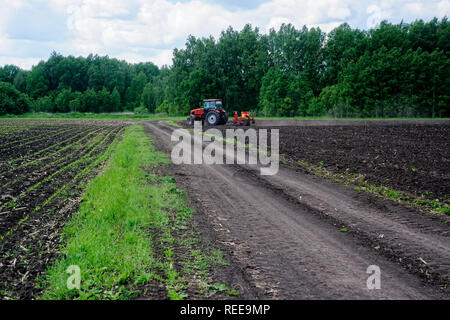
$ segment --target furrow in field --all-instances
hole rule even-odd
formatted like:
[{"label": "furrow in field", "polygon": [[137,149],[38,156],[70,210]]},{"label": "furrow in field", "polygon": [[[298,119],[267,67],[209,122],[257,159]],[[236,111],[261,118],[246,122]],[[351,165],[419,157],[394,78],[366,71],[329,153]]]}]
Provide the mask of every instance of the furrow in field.
[{"label": "furrow in field", "polygon": [[[76,160],[69,163],[65,166],[49,175],[45,176],[45,178],[27,189],[8,202],[3,204],[0,209],[4,213],[0,213],[0,230],[2,237],[19,221],[25,217],[37,207],[41,205],[43,200],[47,198],[63,185],[65,181],[69,180],[92,161],[92,157],[102,150],[102,146],[109,143],[112,136],[112,139],[121,128],[113,128],[108,134],[89,151]],[[16,210],[8,212],[8,208],[14,209]]]},{"label": "furrow in field", "polygon": [[[52,153],[44,157],[39,158],[31,161],[30,160],[15,167],[3,172],[0,178],[0,193],[8,186],[16,182],[22,178],[28,178],[27,175],[20,176],[20,170],[25,170],[28,172],[32,172],[36,174],[40,171],[44,170],[65,159],[69,156],[73,154],[82,147],[86,147],[85,140],[94,135],[94,139],[98,132],[104,130],[104,128],[99,128],[101,129],[94,130],[86,134],[79,139],[74,138],[70,139],[69,143],[63,147]],[[42,168],[42,164],[46,163]],[[66,151],[70,152],[68,155]],[[65,157],[61,157],[62,154]],[[37,170],[33,170],[34,167]],[[71,153],[71,148],[73,150]],[[76,135],[78,136],[82,134]]]},{"label": "furrow in field", "polygon": [[114,148],[114,146],[118,143],[116,138],[123,130],[123,128],[119,128],[108,140],[113,140],[107,143],[108,146],[105,151],[97,153],[93,157],[92,161],[87,161],[87,166],[80,171],[69,181],[65,183],[60,187],[44,201],[43,200],[42,204],[36,207],[30,212],[20,219],[15,226],[10,228],[8,232],[4,235],[1,235],[0,238],[2,240],[6,237],[11,236],[27,221],[29,220],[32,214],[39,213],[43,208],[47,206],[60,196],[63,191],[67,190],[71,187],[77,187],[79,183],[84,177],[88,176],[95,167],[99,165],[108,158]]},{"label": "furrow in field", "polygon": [[5,123],[0,120],[0,145],[5,146],[16,143],[21,142],[27,141],[36,137],[36,135],[44,131],[56,131],[61,129],[61,125],[48,125],[34,126],[29,124],[17,125],[13,125]]},{"label": "furrow in field", "polygon": [[[8,193],[6,188],[15,189],[11,186],[26,186],[37,181],[40,178],[48,174],[47,170],[57,170],[63,164],[64,166],[65,161],[74,157],[75,155],[84,153],[97,143],[97,141],[105,134],[98,134],[93,137],[92,140],[87,143],[83,141],[102,129],[100,129],[88,134],[74,143],[66,146],[60,149],[52,155],[38,159],[32,162],[28,162],[13,170],[4,174],[0,181],[0,183],[5,183],[0,186],[0,194]],[[24,170],[21,172],[16,172],[20,169]],[[43,159],[47,160],[44,165]]]},{"label": "furrow in field", "polygon": [[[12,198],[10,201],[2,203],[0,206],[0,211],[6,206],[16,202],[17,199],[19,199],[28,192],[35,189],[43,182],[47,181],[62,170],[74,163],[69,159],[63,163],[57,168],[51,168],[54,169],[50,172],[44,172],[44,176],[38,176],[42,179],[32,181],[35,182],[24,191],[20,192],[20,186],[11,186],[10,188],[12,192]],[[110,130],[102,141],[99,137],[94,138],[95,142],[93,147],[90,148],[83,156],[79,157],[77,161],[81,160],[87,155],[88,155],[101,145],[111,132]]]},{"label": "furrow in field", "polygon": [[6,161],[0,162],[0,166],[1,172],[5,171],[4,167],[6,166],[10,166],[20,161],[22,163],[26,161],[30,161],[34,157],[46,152],[56,147],[60,146],[64,146],[67,144],[71,143],[71,141],[88,132],[92,132],[96,129],[90,128],[88,129],[83,130],[75,135],[56,143],[49,145],[42,149],[38,149],[39,151],[34,152],[30,153],[18,158],[10,159]]},{"label": "furrow in field", "polygon": [[0,149],[0,163],[4,164],[8,163],[12,163],[17,161],[21,159],[27,158],[30,154],[34,154],[40,151],[45,148],[54,141],[62,140],[68,137],[75,135],[85,128],[79,127],[72,128],[59,133],[59,134],[46,137],[39,140],[33,141],[33,143],[28,143],[16,146],[12,148],[6,149]]},{"label": "furrow in field", "polygon": [[[12,145],[18,145],[29,142],[29,141],[36,140],[36,141],[46,136],[49,132],[54,131],[56,131],[55,134],[62,131],[67,130],[56,127],[52,128],[51,127],[49,128],[40,128],[37,130],[33,128],[28,128],[30,129],[22,131],[21,130],[20,135],[16,133],[14,136],[7,138],[12,138],[13,141],[2,143],[1,144],[3,148],[9,147]],[[42,131],[50,131],[46,132],[42,133]],[[4,142],[2,138],[0,142]]]},{"label": "furrow in field", "polygon": [[[48,134],[50,133],[46,132],[37,137],[32,137],[24,142],[20,143],[17,143],[16,145],[9,147],[2,146],[2,151],[7,152],[11,150],[13,150],[17,148],[23,148],[23,147],[33,143],[42,141],[44,137],[47,139],[51,139],[59,135],[59,134],[63,134],[69,132],[74,131],[74,127],[69,129],[65,128],[55,132],[50,135]],[[79,128],[75,128],[76,131]],[[15,142],[12,143],[15,144]]]}]

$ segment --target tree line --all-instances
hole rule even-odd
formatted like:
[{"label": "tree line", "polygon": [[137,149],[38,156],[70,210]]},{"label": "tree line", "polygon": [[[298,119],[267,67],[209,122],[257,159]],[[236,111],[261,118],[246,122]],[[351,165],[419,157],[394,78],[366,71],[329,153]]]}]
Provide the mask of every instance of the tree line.
[{"label": "tree line", "polygon": [[219,39],[188,37],[185,49],[174,49],[172,66],[158,68],[152,62],[132,64],[105,56],[66,57],[54,52],[47,61],[42,61],[28,72],[10,64],[0,68],[0,114],[31,112],[112,112],[131,111],[185,115],[204,98],[222,98],[227,111],[250,110],[265,116],[322,116],[347,117],[449,117],[450,62],[447,56],[450,44],[450,26],[446,18],[439,20],[435,18],[427,22],[418,20],[410,24],[394,24],[384,21],[370,30],[353,29],[346,22],[327,34],[318,28],[297,28],[285,23],[277,30],[272,29],[268,34],[261,34],[258,28],[247,25],[240,31],[229,28],[221,33]]}]

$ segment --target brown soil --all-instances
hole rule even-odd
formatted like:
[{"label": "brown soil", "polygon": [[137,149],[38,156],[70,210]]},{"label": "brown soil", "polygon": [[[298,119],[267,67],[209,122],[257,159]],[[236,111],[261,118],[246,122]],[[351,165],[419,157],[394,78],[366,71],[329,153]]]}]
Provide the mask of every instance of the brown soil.
[{"label": "brown soil", "polygon": [[[450,201],[450,151],[448,147],[450,140],[450,121],[440,120],[433,121],[413,120],[360,121],[354,120],[331,121],[319,120],[263,120],[252,126],[253,129],[278,129],[280,134],[280,156],[295,161],[305,161],[310,164],[322,166],[333,172],[365,175],[366,181],[377,186],[384,186],[416,196],[421,196],[431,200]],[[216,127],[225,135],[225,130],[231,128],[242,128],[246,131],[249,127],[237,127],[230,124]],[[186,129],[187,124],[182,123]]]},{"label": "brown soil", "polygon": [[439,125],[412,125],[390,126],[381,125],[361,126],[285,127],[280,128],[280,153],[294,160],[303,160],[313,164],[321,164],[331,171],[356,173],[364,175],[369,182],[376,185],[383,185],[398,190],[427,197],[427,198],[445,200],[450,196],[450,150],[448,146],[450,141],[450,123],[443,122]]},{"label": "brown soil", "polygon": [[[203,225],[202,232],[207,238],[215,239],[215,243],[227,253],[233,267],[229,279],[241,285],[249,296],[274,299],[449,299],[449,294],[447,286],[450,274],[450,228],[441,222],[445,216],[428,214],[400,205],[396,202],[379,199],[305,173],[298,167],[282,166],[276,176],[260,176],[258,167],[242,165],[179,165],[176,170],[180,183],[184,184],[198,210],[196,218]],[[329,127],[330,132],[322,126],[306,131],[302,128],[280,128],[282,151],[292,157],[310,156],[310,163],[327,162],[318,155],[332,154],[332,146],[342,148],[353,146],[353,152],[343,159],[351,158],[350,163],[355,164],[360,157],[364,160],[379,154],[388,157],[389,153],[380,148],[400,131],[400,141],[412,140],[416,132],[423,130],[425,136],[416,135],[418,145],[428,145],[423,141],[427,135],[432,135],[438,144],[443,144],[444,136],[439,133],[447,128],[395,127],[372,128],[357,125],[358,128]],[[149,131],[164,151],[171,151],[170,136],[174,128],[160,122],[148,124]],[[367,268],[370,264],[379,266],[382,273],[382,290],[366,290]],[[367,174],[372,166],[359,166]],[[440,158],[440,153],[434,151],[434,157]],[[295,151],[291,145],[295,146],[304,152]],[[424,170],[425,166],[418,166],[419,171]],[[312,139],[311,145],[304,139]],[[357,142],[347,141],[353,137]],[[439,170],[437,164],[433,170]]]}]

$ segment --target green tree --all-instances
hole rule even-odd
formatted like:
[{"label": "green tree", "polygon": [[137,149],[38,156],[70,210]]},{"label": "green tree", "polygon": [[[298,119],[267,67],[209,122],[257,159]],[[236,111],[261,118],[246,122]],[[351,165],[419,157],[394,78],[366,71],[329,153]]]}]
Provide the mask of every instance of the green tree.
[{"label": "green tree", "polygon": [[260,98],[259,104],[262,114],[266,116],[273,116],[279,114],[279,110],[285,99],[287,95],[288,80],[287,78],[280,69],[273,67],[268,72],[262,79],[262,84],[259,98]]},{"label": "green tree", "polygon": [[98,101],[97,94],[93,89],[89,89],[84,92],[84,93],[82,97],[83,104],[85,109],[84,112],[96,113],[99,112],[99,106]]},{"label": "green tree", "polygon": [[50,89],[48,80],[45,73],[45,62],[41,61],[38,65],[33,67],[31,72],[27,78],[27,92],[32,98],[36,98],[45,96],[49,94]]},{"label": "green tree", "polygon": [[25,113],[30,111],[31,107],[31,100],[27,96],[16,89],[12,84],[4,82],[0,82],[0,115],[9,114],[20,114]]},{"label": "green tree", "polygon": [[5,65],[4,67],[0,67],[0,81],[3,82],[7,82],[13,84],[14,79],[16,76],[21,70],[20,68],[14,65]]},{"label": "green tree", "polygon": [[104,86],[103,89],[97,93],[98,108],[97,112],[104,113],[112,112],[113,110],[113,106],[112,102],[111,95],[108,90]]},{"label": "green tree", "polygon": [[72,99],[72,93],[71,89],[62,89],[61,91],[55,98],[56,112],[60,112],[65,113],[70,111],[70,102]]},{"label": "green tree", "polygon": [[84,106],[82,104],[82,93],[80,92],[72,92],[71,97],[71,99],[69,103],[69,108],[70,112],[81,112],[84,110]]},{"label": "green tree", "polygon": [[20,91],[24,93],[26,92],[27,83],[27,79],[29,72],[22,70],[20,70],[16,75],[13,81],[14,86]]},{"label": "green tree", "polygon": [[311,101],[307,111],[308,115],[315,116],[322,116],[328,113],[332,114],[336,117],[342,117],[344,103],[340,95],[340,91],[337,85],[333,85],[324,88],[318,97],[314,97]]},{"label": "green tree", "polygon": [[116,112],[122,111],[121,110],[121,99],[120,94],[117,88],[115,87],[112,92],[111,95],[110,99],[111,107],[111,111]]},{"label": "green tree", "polygon": [[52,97],[50,96],[46,96],[44,97],[40,97],[37,99],[36,100],[34,112],[46,112],[51,113],[56,112],[56,108]]},{"label": "green tree", "polygon": [[137,76],[134,77],[129,88],[126,90],[125,99],[127,109],[132,110],[140,105],[141,97],[141,96],[146,85],[148,81],[147,77],[144,72],[140,72]]},{"label": "green tree", "polygon": [[336,84],[338,81],[338,76],[346,66],[349,63],[357,59],[365,52],[367,45],[367,34],[364,32],[357,29],[353,30],[346,22],[331,31],[328,35],[323,51],[323,59],[326,66],[326,70],[322,75],[322,81],[324,86]]}]

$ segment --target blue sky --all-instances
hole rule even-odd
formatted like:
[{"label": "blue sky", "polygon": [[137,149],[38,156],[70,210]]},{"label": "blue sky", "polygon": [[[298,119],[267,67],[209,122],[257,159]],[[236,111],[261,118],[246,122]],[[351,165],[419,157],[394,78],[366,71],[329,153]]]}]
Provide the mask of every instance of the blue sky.
[{"label": "blue sky", "polygon": [[353,27],[364,29],[376,26],[383,19],[396,23],[402,20],[409,22],[419,19],[428,20],[435,16],[439,18],[450,15],[450,0],[369,0],[365,1],[351,0],[252,0],[248,1],[230,0],[40,0],[0,0],[0,65],[15,64],[28,69],[43,59],[47,59],[53,50],[66,55],[85,56],[92,53],[125,59],[130,62],[151,61],[160,66],[171,62],[173,48],[182,48],[189,33],[199,37],[212,35],[217,38],[222,30],[231,25],[234,29],[241,29],[247,22],[259,28],[261,32],[267,32],[272,28],[277,28],[283,23],[291,23],[298,27],[305,25],[309,27],[318,26],[323,30],[328,32],[343,22],[348,22]]}]

